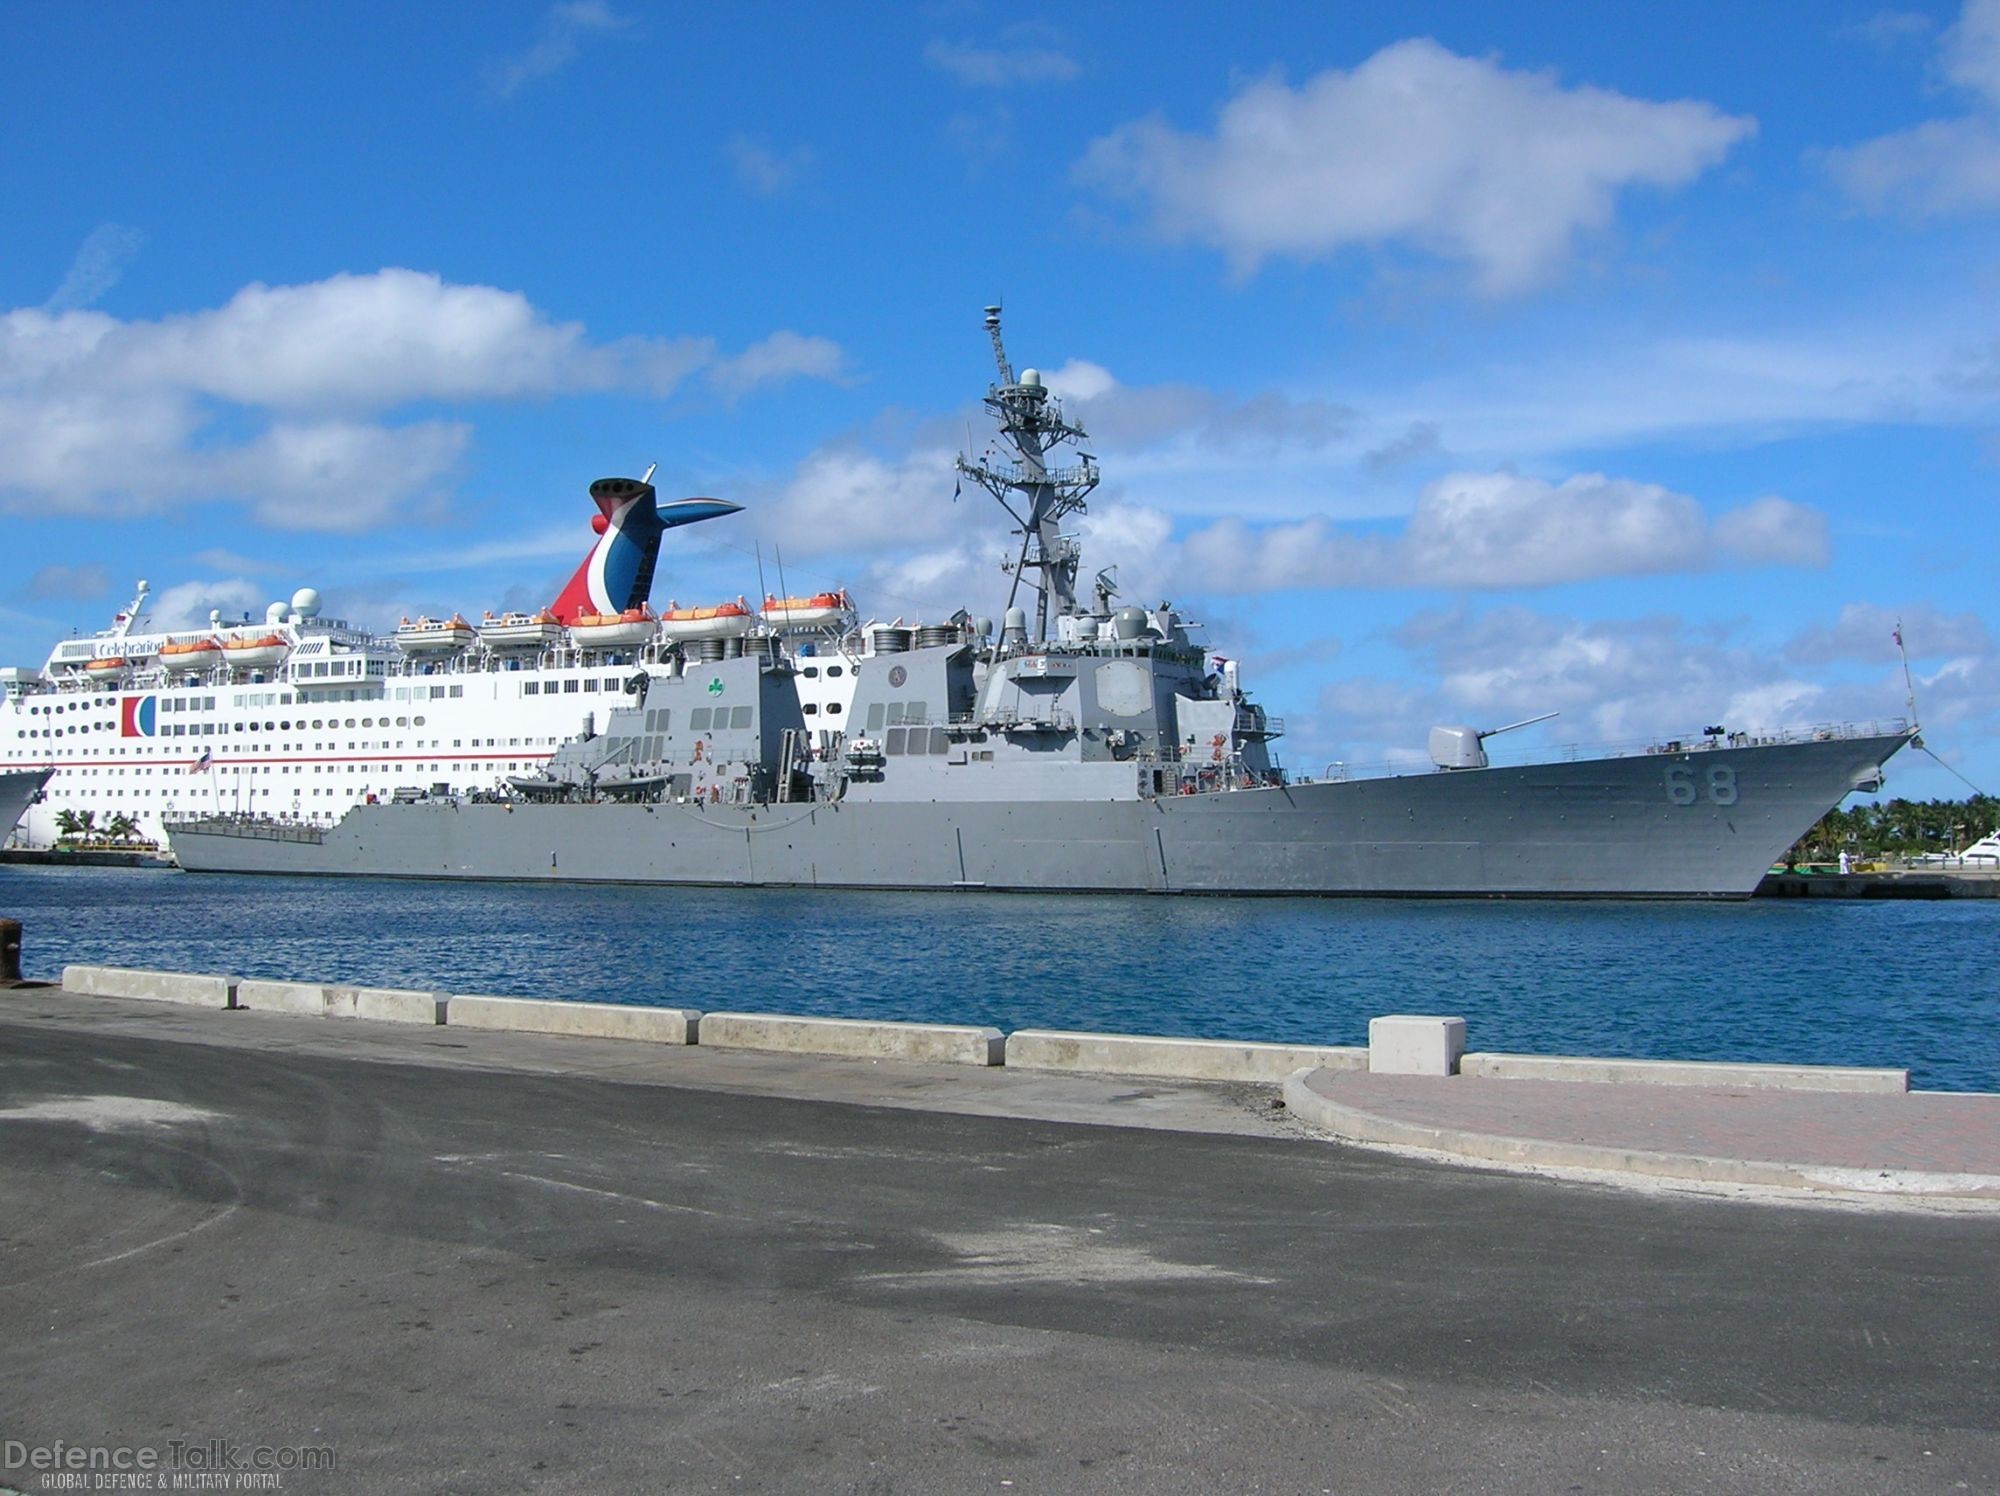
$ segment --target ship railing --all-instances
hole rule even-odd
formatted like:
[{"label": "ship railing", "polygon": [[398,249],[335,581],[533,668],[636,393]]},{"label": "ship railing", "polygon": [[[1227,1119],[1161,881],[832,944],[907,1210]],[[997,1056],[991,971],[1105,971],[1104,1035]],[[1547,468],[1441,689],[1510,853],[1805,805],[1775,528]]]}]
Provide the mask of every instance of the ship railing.
[{"label": "ship railing", "polygon": [[[1832,723],[1748,732],[1726,732],[1720,735],[1696,734],[1681,738],[1562,744],[1489,757],[1492,767],[1524,767],[1542,764],[1597,759],[1671,755],[1904,735],[1910,730],[1907,720],[1899,717],[1860,722]],[[1337,782],[1439,772],[1424,754],[1414,753],[1386,760],[1329,762],[1320,775],[1300,778],[1299,783]]]},{"label": "ship railing", "polygon": [[1036,478],[1019,464],[988,463],[980,464],[978,472],[988,475],[1005,486],[1027,487],[1042,482],[1055,486],[1093,486],[1099,481],[1100,471],[1090,464],[1045,469],[1045,478]]},{"label": "ship railing", "polygon": [[242,814],[199,814],[162,816],[162,823],[170,834],[178,829],[247,839],[316,844],[323,844],[326,827],[304,822],[246,813]]}]

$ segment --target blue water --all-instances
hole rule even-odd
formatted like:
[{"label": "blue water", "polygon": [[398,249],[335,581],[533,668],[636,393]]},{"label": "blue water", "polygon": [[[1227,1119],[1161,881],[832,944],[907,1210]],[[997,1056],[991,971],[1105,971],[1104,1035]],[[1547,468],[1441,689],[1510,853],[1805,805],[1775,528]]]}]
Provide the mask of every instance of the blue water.
[{"label": "blue water", "polygon": [[0,867],[0,913],[25,922],[25,973],[51,979],[70,961],[556,998],[1033,1027],[1360,1044],[1370,1017],[1391,1011],[1464,1014],[1471,1048],[1538,1053],[1907,1066],[1919,1088],[2000,1091],[2000,901],[1917,902],[1761,901],[1739,904],[1254,900],[704,890],[225,877],[128,870]]}]

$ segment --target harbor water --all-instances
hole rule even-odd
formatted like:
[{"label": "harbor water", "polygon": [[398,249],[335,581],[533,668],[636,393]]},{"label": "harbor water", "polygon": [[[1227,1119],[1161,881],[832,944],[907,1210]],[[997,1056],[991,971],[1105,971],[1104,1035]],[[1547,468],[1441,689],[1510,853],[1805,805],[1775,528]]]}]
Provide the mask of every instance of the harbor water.
[{"label": "harbor water", "polygon": [[145,870],[0,866],[0,913],[26,925],[25,974],[51,980],[71,961],[578,1000],[1109,1032],[1362,1044],[1369,1017],[1392,1012],[1463,1014],[1472,1048],[1513,1052],[1909,1067],[1915,1088],[2000,1091],[2000,902],[1751,901],[1747,904],[1239,899],[834,892],[234,877]]}]

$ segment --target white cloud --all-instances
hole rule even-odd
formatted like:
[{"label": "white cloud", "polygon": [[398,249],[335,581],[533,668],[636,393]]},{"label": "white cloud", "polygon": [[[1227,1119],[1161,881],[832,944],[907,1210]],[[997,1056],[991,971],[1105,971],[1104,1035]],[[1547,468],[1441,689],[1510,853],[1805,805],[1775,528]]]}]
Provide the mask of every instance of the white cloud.
[{"label": "white cloud", "polygon": [[1870,140],[1854,148],[1827,153],[1827,164],[1841,186],[1862,208],[1876,213],[1903,208],[1920,216],[1940,216],[2000,207],[2000,125],[1980,116],[1928,121],[1909,130]]},{"label": "white cloud", "polygon": [[436,506],[472,435],[467,424],[437,417],[398,423],[383,417],[413,403],[518,399],[613,389],[666,395],[704,366],[734,396],[790,377],[836,378],[844,362],[836,344],[786,331],[720,362],[711,339],[692,337],[592,341],[581,324],[552,321],[517,292],[447,283],[435,275],[400,268],[294,286],[248,285],[220,308],[131,323],[95,311],[22,308],[0,315],[0,506],[62,512],[93,512],[114,501],[142,509],[184,500],[247,499],[258,519],[283,529],[354,530]]},{"label": "white cloud", "polygon": [[1458,56],[1426,38],[1392,44],[1350,72],[1329,70],[1295,88],[1274,77],[1251,83],[1223,106],[1213,133],[1183,132],[1157,116],[1128,124],[1093,143],[1078,169],[1081,180],[1142,203],[1163,236],[1207,244],[1225,253],[1238,273],[1252,273],[1269,257],[1319,260],[1349,246],[1405,242],[1472,268],[1478,288],[1489,294],[1515,293],[1547,279],[1566,259],[1577,236],[1610,223],[1618,192],[1634,186],[1680,187],[1720,160],[1756,126],[1701,101],[1652,102],[1589,86],[1563,88],[1551,74],[1508,70],[1491,60]]},{"label": "white cloud", "polygon": [[1778,498],[1764,499],[1711,520],[1698,501],[1659,486],[1598,474],[1578,474],[1558,483],[1508,472],[1452,473],[1424,487],[1408,523],[1398,532],[1356,533],[1337,529],[1326,519],[1254,527],[1230,518],[1193,533],[1181,545],[1183,567],[1206,590],[1236,592],[1339,586],[1493,589],[1546,586],[1613,576],[1700,570],[1718,565],[1819,564],[1825,560],[1824,522],[1817,513]]},{"label": "white cloud", "polygon": [[161,631],[175,631],[199,628],[209,624],[211,612],[220,612],[225,622],[238,619],[246,613],[259,618],[268,599],[263,589],[242,577],[223,580],[193,581],[169,587],[151,596],[147,612],[150,626]]},{"label": "white cloud", "polygon": [[41,567],[31,576],[20,593],[27,599],[70,601],[94,599],[104,596],[110,589],[109,574],[103,566],[94,564],[75,565],[49,564]]},{"label": "white cloud", "polygon": [[709,370],[710,379],[733,398],[757,388],[778,384],[800,377],[836,381],[845,376],[847,364],[845,352],[833,340],[781,330],[735,355],[720,360]]},{"label": "white cloud", "polygon": [[1295,398],[1278,391],[1263,391],[1241,399],[1185,384],[1123,386],[1099,365],[1074,360],[1044,377],[1051,390],[1066,400],[1076,418],[1086,423],[1093,438],[1129,449],[1172,442],[1228,454],[1270,454],[1281,449],[1315,450],[1346,435],[1356,414],[1347,406],[1314,397]]},{"label": "white cloud", "polygon": [[[1390,639],[1404,654],[1406,667],[1393,678],[1363,674],[1323,686],[1308,726],[1292,752],[1360,764],[1419,759],[1429,726],[1454,721],[1489,728],[1555,710],[1556,720],[1488,745],[1497,760],[1532,755],[1552,745],[1631,745],[1696,734],[1709,725],[1753,731],[1837,723],[1887,722],[1905,710],[1901,676],[1892,666],[1859,679],[1818,679],[1807,661],[1774,654],[1733,622],[1690,621],[1670,614],[1590,620],[1508,605],[1478,612],[1462,607],[1419,611],[1394,631]],[[2000,713],[2000,661],[1989,651],[1956,658],[1918,681],[1919,702],[1929,726],[1970,730]]]},{"label": "white cloud", "polygon": [[1736,563],[1747,565],[1824,566],[1831,558],[1831,547],[1825,518],[1820,512],[1777,496],[1767,496],[1716,517],[1712,533],[1716,550]]},{"label": "white cloud", "polygon": [[1954,83],[1981,95],[1990,105],[2000,105],[2000,0],[1967,0],[1959,20],[1945,35],[1944,71]]},{"label": "white cloud", "polygon": [[637,387],[664,394],[714,354],[706,339],[633,339],[592,345],[580,324],[551,322],[518,292],[448,283],[433,274],[395,268],[292,286],[247,285],[220,308],[145,322],[121,322],[100,313],[17,310],[0,317],[0,390],[40,387],[202,395],[264,408],[375,410],[421,399],[514,398],[568,390]]},{"label": "white cloud", "polygon": [[484,75],[489,91],[502,98],[511,98],[528,84],[558,72],[575,60],[587,39],[623,30],[633,22],[616,14],[601,0],[565,0],[546,11],[536,41],[520,54],[490,62]]},{"label": "white cloud", "polygon": [[729,142],[728,150],[739,182],[745,189],[762,196],[776,196],[790,189],[814,163],[815,154],[810,148],[800,147],[787,151],[778,151],[758,140],[740,134]]},{"label": "white cloud", "polygon": [[1080,65],[1060,46],[1060,38],[1041,27],[1023,25],[1009,28],[996,45],[982,46],[966,42],[951,43],[935,40],[926,45],[923,56],[929,65],[970,87],[1004,88],[1027,84],[1071,82],[1081,75]]},{"label": "white cloud", "polygon": [[1842,188],[1862,209],[1877,213],[1898,210],[1921,216],[1941,216],[2000,208],[2000,0],[1968,0],[1958,20],[1943,36],[1940,63],[1946,79],[1975,96],[1975,111],[1961,116],[1926,121],[1906,130],[1877,137],[1850,148],[1821,153],[1820,159]]},{"label": "white cloud", "polygon": [[[745,496],[747,515],[759,533],[782,545],[787,555],[867,554],[889,549],[923,548],[961,531],[967,518],[966,500],[953,504],[952,452],[922,447],[893,460],[852,445],[831,445],[808,454],[788,479],[761,495],[752,490]],[[984,520],[983,511],[972,511],[975,523]]]},{"label": "white cloud", "polygon": [[143,244],[145,236],[136,229],[113,223],[99,225],[85,238],[59,286],[44,305],[44,311],[59,313],[89,306],[111,289],[121,277],[125,267]]},{"label": "white cloud", "polygon": [[1859,40],[1881,49],[1888,50],[1909,41],[1928,37],[1936,24],[1930,16],[1917,12],[1884,9],[1858,22],[1841,27],[1838,34]]},{"label": "white cloud", "polygon": [[1784,648],[1785,660],[1803,664],[1821,664],[1847,660],[1884,663],[1897,659],[1894,635],[1899,627],[1911,655],[1922,660],[1958,655],[1992,655],[1994,644],[1985,624],[1972,612],[1947,613],[1930,603],[1916,603],[1897,610],[1870,603],[1848,603],[1832,624],[1813,624],[1800,631]]}]

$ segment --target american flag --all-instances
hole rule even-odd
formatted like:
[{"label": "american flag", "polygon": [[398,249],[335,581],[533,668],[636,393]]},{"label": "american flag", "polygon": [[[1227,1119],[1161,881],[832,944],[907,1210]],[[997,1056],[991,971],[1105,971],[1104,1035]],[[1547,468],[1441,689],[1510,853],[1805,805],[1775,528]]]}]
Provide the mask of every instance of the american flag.
[{"label": "american flag", "polygon": [[190,774],[204,772],[209,768],[213,750],[204,750],[200,757],[191,764],[186,771]]}]

